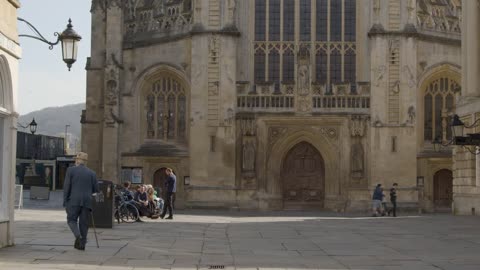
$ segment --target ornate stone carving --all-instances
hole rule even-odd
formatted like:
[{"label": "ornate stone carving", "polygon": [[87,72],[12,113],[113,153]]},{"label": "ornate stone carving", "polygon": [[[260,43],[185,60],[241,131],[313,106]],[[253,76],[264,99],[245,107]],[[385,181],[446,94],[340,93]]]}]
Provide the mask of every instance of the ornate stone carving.
[{"label": "ornate stone carving", "polygon": [[416,0],[408,0],[407,5],[408,16],[408,20],[407,23],[409,24],[413,24],[414,22],[415,16]]},{"label": "ornate stone carving", "polygon": [[242,148],[242,171],[245,172],[254,172],[255,170],[255,164],[256,142],[256,137],[254,136],[245,136],[243,137]]},{"label": "ornate stone carving", "polygon": [[233,123],[234,118],[235,114],[233,109],[232,108],[228,108],[225,113],[224,124],[226,126],[231,126]]},{"label": "ornate stone carving", "polygon": [[297,98],[297,108],[299,112],[307,112],[311,111],[312,107],[312,102],[310,97],[303,97],[301,96]]},{"label": "ornate stone carving", "polygon": [[219,48],[219,40],[217,35],[213,34],[210,36],[209,43],[209,55],[212,62],[217,62],[218,58]]},{"label": "ornate stone carving", "polygon": [[273,127],[269,128],[269,136],[268,134],[269,139],[268,140],[271,147],[277,140],[288,132],[288,128],[284,127]]},{"label": "ornate stone carving", "polygon": [[395,80],[397,81],[394,81],[392,85],[390,90],[392,94],[396,94],[395,95],[399,93],[400,91],[400,80]]},{"label": "ornate stone carving", "polygon": [[382,66],[379,66],[373,70],[374,76],[374,82],[375,86],[379,87],[381,83],[384,79],[384,75],[385,75],[387,69],[385,65],[380,65]]},{"label": "ornate stone carving", "polygon": [[[189,31],[193,22],[192,17],[192,13],[191,0],[128,0],[123,7],[125,16],[125,33],[126,37],[131,37],[139,33],[163,33],[167,34],[176,33],[183,33]],[[116,2],[121,0],[112,0]]]},{"label": "ornate stone carving", "polygon": [[104,121],[106,126],[111,127],[116,123],[120,123],[122,122],[117,115],[118,115],[118,108],[119,88],[118,90],[119,82],[119,68],[114,65],[108,65],[105,69],[105,85],[104,90],[105,88],[104,105]]},{"label": "ornate stone carving", "polygon": [[212,81],[212,85],[209,87],[208,92],[208,94],[211,96],[217,96],[219,93],[219,82],[217,81],[213,82]]},{"label": "ornate stone carving", "polygon": [[462,7],[461,0],[439,0],[433,1],[421,0],[417,0],[417,23],[420,29],[432,31],[461,33],[461,15]]},{"label": "ornate stone carving", "polygon": [[298,94],[301,96],[305,96],[309,94],[310,92],[310,72],[309,67],[307,64],[303,64],[298,66]]},{"label": "ornate stone carving", "polygon": [[403,66],[402,70],[405,75],[406,76],[409,88],[413,88],[416,84],[416,80],[409,66],[408,65],[404,65],[406,66]]},{"label": "ornate stone carving", "polygon": [[364,150],[362,145],[361,142],[357,142],[351,146],[351,174],[352,178],[362,178],[364,175]]},{"label": "ornate stone carving", "polygon": [[366,117],[358,115],[352,115],[350,121],[350,126],[351,136],[354,137],[363,137],[365,134],[366,121]]},{"label": "ornate stone carving", "polygon": [[230,24],[234,25],[235,23],[235,14],[236,4],[236,0],[227,0],[227,5],[228,13],[227,22]]},{"label": "ornate stone carving", "polygon": [[255,177],[255,171],[256,149],[256,120],[253,118],[247,118],[243,119],[240,119],[240,127],[242,134],[242,173],[244,177],[251,178]]},{"label": "ornate stone carving", "polygon": [[415,107],[413,105],[408,108],[408,113],[407,111],[408,115],[407,124],[414,124],[416,115]]},{"label": "ornate stone carving", "polygon": [[255,136],[256,134],[256,122],[254,118],[243,118],[245,119],[240,119],[240,125],[241,131],[243,136]]}]

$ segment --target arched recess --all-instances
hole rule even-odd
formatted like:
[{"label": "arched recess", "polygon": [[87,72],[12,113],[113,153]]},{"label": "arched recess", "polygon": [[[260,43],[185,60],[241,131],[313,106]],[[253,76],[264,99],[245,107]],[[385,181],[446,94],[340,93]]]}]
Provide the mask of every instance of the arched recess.
[{"label": "arched recess", "polygon": [[308,208],[312,207],[323,208],[325,196],[325,166],[323,158],[316,148],[308,142],[302,141],[291,148],[283,159],[282,168],[281,180],[284,208]]},{"label": "arched recess", "polygon": [[183,73],[174,67],[164,64],[160,64],[152,67],[143,72],[136,80],[134,91],[138,101],[137,111],[138,115],[140,132],[140,144],[147,140],[156,140],[171,141],[185,143],[188,141],[189,127],[188,122],[190,111],[190,86]]},{"label": "arched recess", "polygon": [[448,169],[441,169],[434,174],[433,183],[434,204],[436,208],[450,208],[451,206],[453,195],[453,180],[452,171]]},{"label": "arched recess", "polygon": [[267,194],[272,195],[278,198],[283,198],[282,190],[281,175],[284,158],[286,157],[288,152],[296,145],[303,142],[311,145],[319,152],[322,157],[324,162],[325,180],[325,199],[328,199],[329,195],[336,196],[335,194],[339,194],[340,182],[339,184],[340,174],[339,169],[341,165],[342,161],[338,147],[332,141],[333,139],[326,136],[308,131],[297,131],[285,135],[283,139],[278,141],[272,146],[270,151],[267,155],[267,168],[265,177]]},{"label": "arched recess", "polygon": [[442,63],[432,67],[425,72],[420,80],[419,89],[417,92],[417,122],[416,124],[418,132],[418,144],[422,148],[431,146],[431,142],[437,138],[445,141],[449,139],[451,135],[448,126],[455,109],[455,98],[460,94],[461,88],[461,77],[460,68],[455,65],[447,63]]},{"label": "arched recess", "polygon": [[15,145],[16,131],[12,127],[16,126],[16,118],[12,116],[13,106],[13,94],[11,74],[9,64],[7,59],[4,55],[0,55],[0,147],[1,151],[0,156],[0,219],[8,219],[9,213],[13,219],[13,205],[9,202],[13,202],[13,199],[10,199],[12,187],[14,183],[14,168],[12,163],[15,159],[15,155],[16,143]]},{"label": "arched recess", "polygon": [[12,102],[13,104],[12,95],[12,87],[11,74],[7,59],[4,55],[0,55],[0,109],[4,114],[12,112]]}]

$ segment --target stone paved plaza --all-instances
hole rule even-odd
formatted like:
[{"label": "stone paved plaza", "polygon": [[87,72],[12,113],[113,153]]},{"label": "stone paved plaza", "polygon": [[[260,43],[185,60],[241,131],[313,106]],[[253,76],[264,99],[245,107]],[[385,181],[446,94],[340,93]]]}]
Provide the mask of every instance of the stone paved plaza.
[{"label": "stone paved plaza", "polygon": [[227,269],[435,269],[480,269],[480,218],[445,215],[404,216],[396,218],[346,217],[330,213],[316,212],[301,213],[291,212],[239,212],[187,211],[177,214],[174,220],[151,220],[141,223],[115,225],[114,229],[97,229],[101,248],[96,248],[93,230],[89,232],[89,241],[86,251],[78,251],[72,248],[73,238],[65,222],[65,213],[61,210],[16,210],[16,246],[0,250],[0,269],[158,269],[213,269],[217,266],[223,266]]}]

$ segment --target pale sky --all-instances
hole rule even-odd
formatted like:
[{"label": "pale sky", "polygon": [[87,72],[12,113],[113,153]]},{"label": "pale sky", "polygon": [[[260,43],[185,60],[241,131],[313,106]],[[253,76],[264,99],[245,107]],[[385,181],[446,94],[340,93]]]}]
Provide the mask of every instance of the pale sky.
[{"label": "pale sky", "polygon": [[[73,29],[82,37],[76,62],[73,65],[70,72],[62,59],[61,44],[57,45],[50,51],[48,45],[42,42],[33,39],[20,37],[20,45],[22,49],[22,57],[20,61],[18,111],[22,115],[45,107],[60,106],[77,103],[85,102],[86,90],[86,73],[85,69],[86,59],[90,54],[90,38],[91,24],[90,10],[91,0],[21,0],[21,7],[18,11],[18,16],[28,21],[35,26],[44,37],[52,43],[58,39],[52,34],[56,32],[62,32],[66,27],[69,17],[72,21]],[[35,35],[23,22],[19,22],[19,34]]]}]

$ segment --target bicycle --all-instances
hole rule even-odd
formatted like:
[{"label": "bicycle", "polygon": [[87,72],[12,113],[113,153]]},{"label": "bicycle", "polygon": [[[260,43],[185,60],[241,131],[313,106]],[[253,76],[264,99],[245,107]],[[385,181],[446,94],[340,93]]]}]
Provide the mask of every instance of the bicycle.
[{"label": "bicycle", "polygon": [[114,216],[117,221],[118,225],[120,223],[120,219],[122,222],[129,223],[136,222],[140,217],[140,215],[136,206],[135,207],[135,202],[127,200],[124,195],[120,190],[116,189],[115,192],[115,205]]}]

